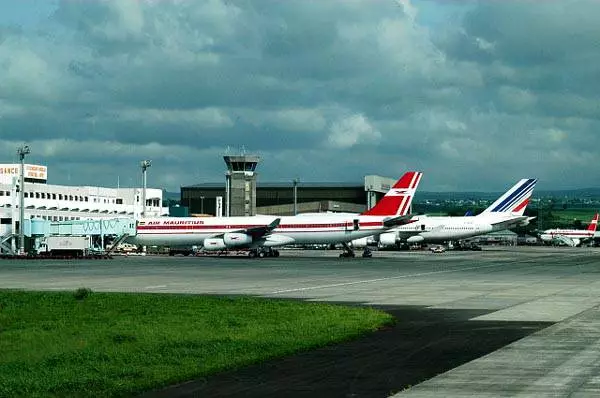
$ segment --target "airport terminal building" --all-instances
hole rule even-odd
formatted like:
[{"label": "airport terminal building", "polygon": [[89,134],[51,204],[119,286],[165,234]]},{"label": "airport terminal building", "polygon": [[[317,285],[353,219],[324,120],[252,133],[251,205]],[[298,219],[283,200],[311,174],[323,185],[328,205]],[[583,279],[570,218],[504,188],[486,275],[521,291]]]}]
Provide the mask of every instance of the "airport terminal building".
[{"label": "airport terminal building", "polygon": [[[119,217],[138,218],[143,211],[142,196],[143,188],[111,188],[91,186],[68,186],[47,184],[48,168],[42,165],[25,164],[24,173],[25,186],[24,195],[24,213],[25,219],[41,219],[53,221],[89,220],[106,219]],[[0,164],[0,237],[4,236],[18,230],[19,208],[19,188],[20,164]],[[146,188],[146,215],[152,217],[168,215],[168,208],[163,207],[163,189]]]}]

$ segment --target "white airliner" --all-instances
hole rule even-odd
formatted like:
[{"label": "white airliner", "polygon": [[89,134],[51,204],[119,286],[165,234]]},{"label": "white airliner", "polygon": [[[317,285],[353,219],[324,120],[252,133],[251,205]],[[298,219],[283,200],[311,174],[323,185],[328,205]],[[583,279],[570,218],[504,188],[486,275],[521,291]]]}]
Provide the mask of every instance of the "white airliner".
[{"label": "white airliner", "polygon": [[550,229],[543,231],[540,235],[540,239],[545,242],[560,242],[572,247],[579,246],[581,243],[594,237],[597,227],[599,215],[597,212],[589,224],[588,229],[583,230],[573,229]]},{"label": "white airliner", "polygon": [[[521,225],[527,225],[533,217],[524,216],[524,212],[535,187],[537,179],[522,179],[481,213],[475,216],[434,216],[418,215],[418,221],[400,226],[379,235],[379,245],[384,247],[395,245],[401,242],[414,243],[438,243],[459,240],[500,230],[508,229]],[[361,247],[367,244],[369,237],[352,242],[354,247]]]},{"label": "white airliner", "polygon": [[137,234],[127,240],[138,245],[155,245],[182,246],[201,245],[205,250],[218,251],[229,249],[248,249],[251,257],[279,256],[278,251],[271,248],[275,247],[296,244],[331,244],[342,243],[346,249],[341,256],[353,257],[354,253],[346,244],[352,240],[384,232],[399,225],[418,220],[408,213],[416,190],[422,176],[421,172],[410,171],[404,174],[373,208],[359,215],[337,214],[322,214],[307,216],[266,216],[207,218],[193,217],[189,218],[167,217],[142,219],[137,224]]}]

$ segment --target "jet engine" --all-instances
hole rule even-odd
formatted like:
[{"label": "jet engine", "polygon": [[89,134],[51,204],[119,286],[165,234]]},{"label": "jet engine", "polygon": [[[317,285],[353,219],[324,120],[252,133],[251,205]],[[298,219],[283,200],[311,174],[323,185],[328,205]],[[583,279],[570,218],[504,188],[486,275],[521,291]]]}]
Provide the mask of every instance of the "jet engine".
[{"label": "jet engine", "polygon": [[227,247],[223,239],[217,238],[208,238],[204,240],[203,247],[204,249],[209,251],[213,250],[217,251],[218,250],[223,250],[227,248]]},{"label": "jet engine", "polygon": [[407,239],[407,243],[419,243],[424,241],[425,239],[424,237],[419,235],[414,235],[416,236],[412,236],[408,238]]},{"label": "jet engine", "polygon": [[352,247],[355,248],[363,248],[367,246],[368,244],[368,238],[366,237],[358,239],[356,239],[351,241]]},{"label": "jet engine", "polygon": [[243,233],[225,233],[223,239],[224,242],[227,247],[243,246],[251,244],[253,240],[251,236]]},{"label": "jet engine", "polygon": [[392,246],[396,244],[397,242],[397,233],[393,232],[387,232],[389,233],[384,233],[379,236],[379,241],[381,246]]}]

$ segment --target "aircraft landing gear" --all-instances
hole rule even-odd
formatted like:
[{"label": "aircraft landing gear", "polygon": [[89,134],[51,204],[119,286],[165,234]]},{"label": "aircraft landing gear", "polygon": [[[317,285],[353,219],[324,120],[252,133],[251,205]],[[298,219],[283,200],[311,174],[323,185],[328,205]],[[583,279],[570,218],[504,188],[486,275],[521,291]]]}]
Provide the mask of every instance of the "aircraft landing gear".
[{"label": "aircraft landing gear", "polygon": [[365,247],[363,251],[362,256],[364,258],[369,258],[373,256],[372,251],[367,247]]},{"label": "aircraft landing gear", "polygon": [[353,258],[355,257],[355,254],[353,250],[349,247],[347,243],[342,243],[344,250],[339,256],[340,258],[344,258],[348,257]]},{"label": "aircraft landing gear", "polygon": [[249,251],[248,256],[251,258],[260,257],[258,258],[273,257],[279,257],[280,254],[278,250],[270,248],[262,248],[258,249],[253,249]]}]

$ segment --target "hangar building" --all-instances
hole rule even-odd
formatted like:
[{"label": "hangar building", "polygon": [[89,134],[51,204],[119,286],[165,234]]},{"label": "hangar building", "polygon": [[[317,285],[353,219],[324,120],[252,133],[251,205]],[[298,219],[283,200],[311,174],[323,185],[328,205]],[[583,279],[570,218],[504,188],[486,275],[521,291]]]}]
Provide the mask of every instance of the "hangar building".
[{"label": "hangar building", "polygon": [[[361,212],[373,206],[393,185],[397,180],[379,176],[367,175],[362,183],[298,182],[296,190],[297,213],[316,212]],[[256,203],[255,213],[249,215],[259,214],[278,215],[294,215],[294,182],[256,182]],[[181,206],[189,207],[189,212],[193,214],[219,215],[217,209],[221,209],[222,198],[226,196],[226,182],[218,183],[204,183],[181,187]],[[238,214],[231,208],[231,215]],[[243,208],[240,213],[244,214]]]}]

